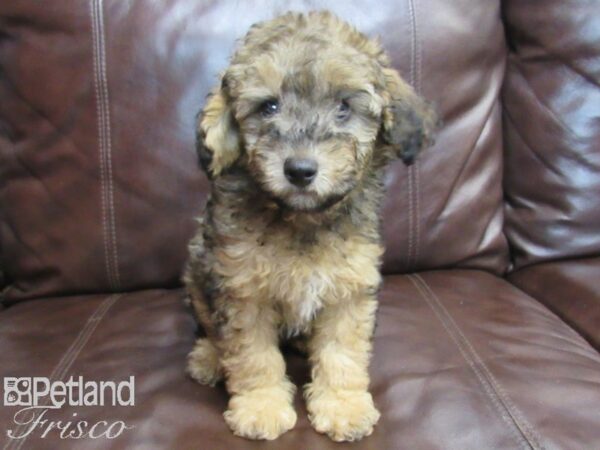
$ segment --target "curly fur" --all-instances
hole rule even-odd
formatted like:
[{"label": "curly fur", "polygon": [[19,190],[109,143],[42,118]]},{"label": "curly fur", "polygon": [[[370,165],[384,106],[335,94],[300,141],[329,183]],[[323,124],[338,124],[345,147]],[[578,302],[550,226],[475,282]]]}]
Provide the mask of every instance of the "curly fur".
[{"label": "curly fur", "polygon": [[[291,13],[252,27],[233,57],[218,86],[210,95],[198,123],[198,152],[213,189],[198,230],[189,247],[190,255],[184,277],[196,314],[208,337],[199,339],[188,360],[188,372],[199,382],[212,385],[224,376],[231,398],[224,418],[235,434],[254,439],[273,439],[294,426],[297,417],[292,405],[295,388],[287,378],[279,344],[282,337],[305,336],[313,379],[304,389],[310,419],[315,429],[338,441],[353,441],[370,434],[379,417],[368,389],[368,368],[376,309],[376,293],[381,281],[379,269],[383,249],[379,232],[379,209],[383,191],[381,178],[384,166],[395,157],[411,163],[418,151],[429,143],[436,120],[433,113],[391,66],[380,45],[326,11],[306,14]],[[316,161],[319,173],[309,186],[298,188],[286,179],[283,168],[286,158],[304,157]],[[263,112],[265,102],[276,102],[277,112],[268,115]]]}]

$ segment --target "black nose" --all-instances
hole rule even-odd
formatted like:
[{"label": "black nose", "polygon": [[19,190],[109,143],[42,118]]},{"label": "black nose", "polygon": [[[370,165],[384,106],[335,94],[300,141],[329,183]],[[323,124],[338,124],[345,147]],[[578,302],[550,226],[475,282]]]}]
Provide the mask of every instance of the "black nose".
[{"label": "black nose", "polygon": [[304,187],[310,184],[314,179],[317,173],[317,162],[312,159],[307,159],[287,158],[284,163],[284,173],[287,179],[293,184],[300,187]]}]

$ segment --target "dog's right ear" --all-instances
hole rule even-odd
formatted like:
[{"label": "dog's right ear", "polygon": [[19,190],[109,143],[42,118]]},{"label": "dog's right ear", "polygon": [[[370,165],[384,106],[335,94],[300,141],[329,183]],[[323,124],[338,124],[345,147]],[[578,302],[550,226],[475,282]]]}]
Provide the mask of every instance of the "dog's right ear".
[{"label": "dog's right ear", "polygon": [[233,164],[239,157],[241,153],[241,146],[239,129],[230,104],[230,99],[227,93],[227,83],[224,76],[221,86],[210,94],[203,110],[199,115],[196,139],[196,146],[199,159],[201,165],[209,177],[216,177]]}]

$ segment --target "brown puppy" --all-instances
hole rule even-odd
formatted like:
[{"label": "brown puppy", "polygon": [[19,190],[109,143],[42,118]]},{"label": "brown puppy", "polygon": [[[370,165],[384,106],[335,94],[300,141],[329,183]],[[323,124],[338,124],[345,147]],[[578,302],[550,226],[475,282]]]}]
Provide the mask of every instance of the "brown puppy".
[{"label": "brown puppy", "polygon": [[313,427],[337,441],[353,441],[370,434],[379,416],[369,392],[368,366],[377,305],[376,294],[381,281],[379,267],[383,250],[380,237],[378,213],[383,192],[381,179],[385,163],[398,156],[409,164],[419,150],[429,143],[435,121],[434,114],[392,68],[380,45],[329,13],[317,12],[305,15],[292,13],[252,26],[202,111],[198,131],[198,149],[201,161],[212,183],[212,193],[197,234],[189,246],[190,257],[184,278],[198,318],[208,337],[199,339],[189,357],[188,372],[201,383],[213,385],[224,376],[231,398],[224,418],[235,434],[254,439],[273,439],[293,427],[297,419],[292,403],[295,387],[286,376],[284,360],[279,349],[280,337],[306,336],[313,381],[303,389]]}]

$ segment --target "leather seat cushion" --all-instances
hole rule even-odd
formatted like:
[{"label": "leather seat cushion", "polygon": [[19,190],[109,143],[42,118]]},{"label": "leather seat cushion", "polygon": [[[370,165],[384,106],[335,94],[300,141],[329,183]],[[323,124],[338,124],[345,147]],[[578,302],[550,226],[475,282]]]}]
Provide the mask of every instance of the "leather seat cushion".
[{"label": "leather seat cushion", "polygon": [[[600,356],[588,343],[541,304],[503,280],[483,272],[455,270],[387,277],[381,293],[371,370],[373,394],[383,416],[372,436],[351,447],[359,449],[433,448],[457,449],[556,448],[590,448],[600,440]],[[82,375],[86,379],[120,381],[134,374],[136,386],[135,406],[114,408],[90,407],[66,407],[48,412],[48,420],[72,420],[73,413],[90,422],[119,419],[134,427],[112,441],[105,439],[79,441],[78,448],[163,448],[194,449],[299,448],[346,449],[311,430],[300,394],[296,396],[299,419],[295,429],[271,443],[256,443],[232,436],[221,416],[228,400],[222,385],[215,388],[199,386],[184,374],[185,357],[193,344],[195,324],[183,302],[182,290],[151,290],[119,295],[75,297],[20,303],[0,313],[0,348],[4,349],[0,376],[50,376],[56,379]],[[288,368],[298,386],[308,381],[308,367],[302,356],[288,355]],[[55,449],[59,441],[55,432],[45,438],[29,437],[23,448]],[[12,417],[16,408],[0,408],[0,428],[14,428]]]}]

